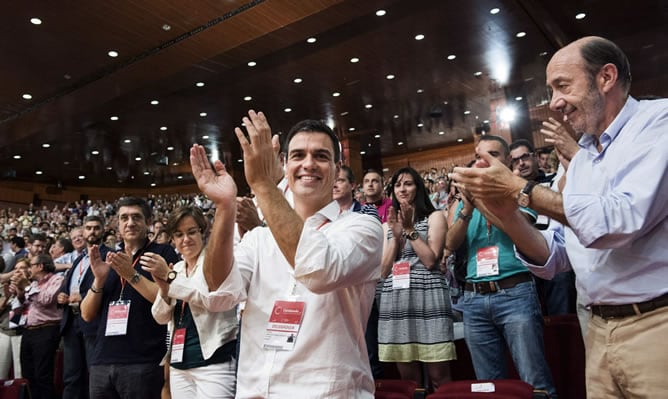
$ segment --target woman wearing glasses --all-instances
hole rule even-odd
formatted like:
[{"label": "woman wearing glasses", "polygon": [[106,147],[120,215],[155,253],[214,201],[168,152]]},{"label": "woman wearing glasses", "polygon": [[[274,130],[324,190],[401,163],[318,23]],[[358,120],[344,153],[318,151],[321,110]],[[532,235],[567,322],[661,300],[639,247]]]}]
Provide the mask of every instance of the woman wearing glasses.
[{"label": "woman wearing glasses", "polygon": [[169,378],[172,398],[233,398],[235,394],[236,344],[238,325],[236,314],[236,304],[242,299],[240,274],[233,270],[217,291],[209,292],[203,272],[204,250],[204,234],[209,224],[199,208],[187,206],[179,208],[172,212],[167,224],[167,229],[178,252],[184,258],[170,269],[163,258],[154,253],[146,253],[139,259],[143,269],[150,272],[160,289],[152,308],[153,315],[158,324],[169,324],[170,338],[170,349],[166,357],[170,364]]}]

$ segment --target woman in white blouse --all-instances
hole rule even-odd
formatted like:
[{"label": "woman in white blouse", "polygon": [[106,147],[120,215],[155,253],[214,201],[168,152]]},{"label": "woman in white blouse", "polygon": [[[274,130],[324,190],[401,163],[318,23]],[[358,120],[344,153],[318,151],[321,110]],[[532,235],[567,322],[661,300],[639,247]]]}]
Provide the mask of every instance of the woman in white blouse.
[{"label": "woman in white blouse", "polygon": [[204,234],[209,224],[199,208],[181,207],[172,212],[167,224],[167,230],[170,234],[177,250],[184,258],[170,269],[162,257],[153,253],[146,253],[139,259],[143,269],[150,272],[159,288],[159,292],[152,307],[152,315],[159,324],[169,324],[170,344],[166,359],[170,361],[169,381],[172,398],[234,398],[236,387],[236,343],[238,328],[235,305],[243,299],[241,277],[235,269],[216,291],[209,292],[202,269],[205,254],[204,245]]}]

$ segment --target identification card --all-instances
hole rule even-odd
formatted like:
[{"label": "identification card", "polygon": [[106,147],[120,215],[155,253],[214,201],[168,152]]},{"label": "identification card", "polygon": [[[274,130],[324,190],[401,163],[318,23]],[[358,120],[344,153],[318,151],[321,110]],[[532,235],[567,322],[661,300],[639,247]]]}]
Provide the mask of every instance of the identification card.
[{"label": "identification card", "polygon": [[392,271],[393,276],[392,287],[394,289],[406,289],[410,287],[410,266],[409,262],[398,262],[393,264]]},{"label": "identification card", "polygon": [[171,356],[170,363],[179,363],[183,361],[184,345],[185,345],[186,329],[184,328],[179,328],[174,331],[173,341],[172,344],[171,352]]},{"label": "identification card", "polygon": [[125,335],[127,332],[127,328],[131,301],[127,300],[119,300],[109,304],[105,336],[114,336]]},{"label": "identification card", "polygon": [[498,276],[499,272],[498,258],[499,252],[498,246],[491,246],[478,249],[476,258],[477,262],[477,272],[476,277]]},{"label": "identification card", "polygon": [[495,387],[494,383],[490,382],[485,382],[487,383],[475,383],[471,384],[471,392],[495,392]]},{"label": "identification card", "polygon": [[263,347],[264,349],[285,350],[289,351],[294,348],[303,318],[305,307],[305,302],[301,301],[295,301],[277,300],[274,305],[265,334]]}]

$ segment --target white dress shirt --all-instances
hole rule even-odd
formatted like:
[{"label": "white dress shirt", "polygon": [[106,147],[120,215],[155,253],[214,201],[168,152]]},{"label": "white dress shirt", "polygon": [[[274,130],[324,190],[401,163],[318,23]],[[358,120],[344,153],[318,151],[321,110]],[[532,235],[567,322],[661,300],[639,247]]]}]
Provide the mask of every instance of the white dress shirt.
[{"label": "white dress shirt", "polygon": [[[268,228],[257,228],[246,234],[235,250],[235,266],[240,270],[247,293],[247,300],[242,319],[242,333],[236,398],[373,398],[374,384],[368,360],[364,334],[374,295],[376,282],[379,278],[382,247],[382,229],[380,223],[371,216],[352,213],[339,218],[339,204],[334,201],[306,220],[295,255],[295,269],[291,268],[281,252]],[[270,314],[276,300],[287,299],[293,291],[306,305],[302,322],[293,351],[263,349],[263,342]]]},{"label": "white dress shirt", "polygon": [[158,293],[151,309],[156,322],[163,325],[168,323],[170,333],[173,333],[174,326],[173,315],[176,299],[180,299],[188,303],[197,330],[204,359],[210,358],[218,348],[236,338],[238,329],[235,305],[246,297],[242,289],[241,277],[237,269],[233,268],[230,274],[216,291],[209,292],[203,272],[205,248],[199,256],[194,274],[188,277],[185,273],[185,261],[181,261],[174,265],[174,269],[177,273],[177,278],[170,284],[168,295],[170,299],[168,303]]}]

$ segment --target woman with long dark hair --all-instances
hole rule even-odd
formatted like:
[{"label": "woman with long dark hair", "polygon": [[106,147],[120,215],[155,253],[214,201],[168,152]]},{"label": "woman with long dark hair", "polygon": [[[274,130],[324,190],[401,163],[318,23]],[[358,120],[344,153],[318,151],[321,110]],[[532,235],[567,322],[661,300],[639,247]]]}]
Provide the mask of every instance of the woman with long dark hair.
[{"label": "woman with long dark hair", "polygon": [[383,251],[379,308],[379,359],[385,362],[396,362],[401,378],[413,380],[422,385],[421,371],[422,363],[426,364],[432,388],[436,389],[441,384],[450,380],[449,361],[457,358],[453,341],[453,322],[448,288],[444,277],[439,268],[447,227],[445,215],[433,207],[423,180],[413,168],[406,167],[396,171],[391,180],[393,205],[386,226],[386,238]]}]

